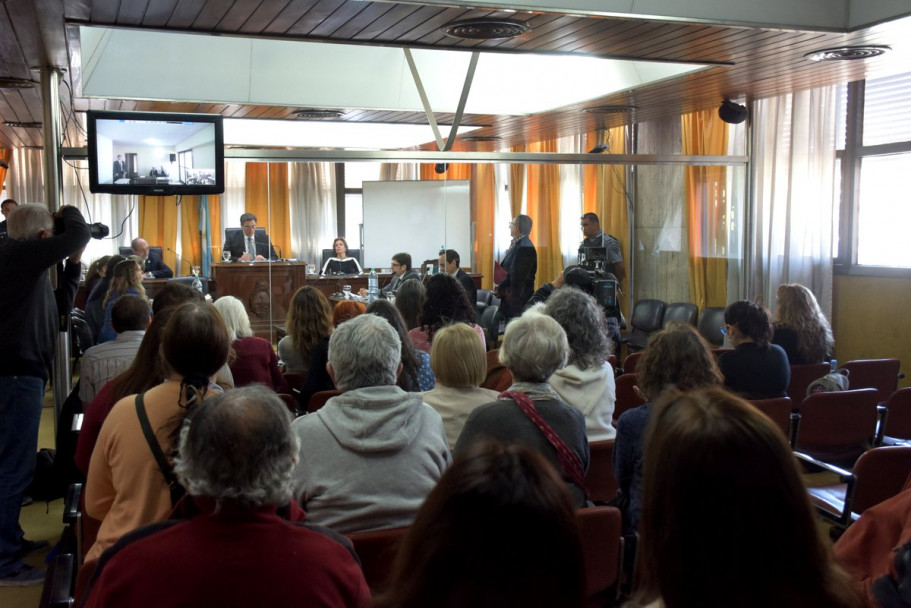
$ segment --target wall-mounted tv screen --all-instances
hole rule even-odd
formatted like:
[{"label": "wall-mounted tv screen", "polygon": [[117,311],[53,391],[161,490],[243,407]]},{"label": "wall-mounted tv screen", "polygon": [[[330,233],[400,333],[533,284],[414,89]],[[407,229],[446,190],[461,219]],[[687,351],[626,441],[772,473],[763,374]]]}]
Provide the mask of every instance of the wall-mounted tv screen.
[{"label": "wall-mounted tv screen", "polygon": [[102,111],[88,111],[87,116],[90,192],[97,193],[155,195],[218,194],[224,192],[224,158],[222,115]]}]

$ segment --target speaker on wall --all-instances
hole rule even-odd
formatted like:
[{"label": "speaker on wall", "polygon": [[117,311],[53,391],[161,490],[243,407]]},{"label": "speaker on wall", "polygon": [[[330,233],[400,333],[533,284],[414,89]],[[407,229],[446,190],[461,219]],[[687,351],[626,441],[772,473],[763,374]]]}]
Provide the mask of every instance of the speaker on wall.
[{"label": "speaker on wall", "polygon": [[177,155],[172,153],[172,154],[169,155],[170,161],[172,163],[176,162],[177,158]]}]

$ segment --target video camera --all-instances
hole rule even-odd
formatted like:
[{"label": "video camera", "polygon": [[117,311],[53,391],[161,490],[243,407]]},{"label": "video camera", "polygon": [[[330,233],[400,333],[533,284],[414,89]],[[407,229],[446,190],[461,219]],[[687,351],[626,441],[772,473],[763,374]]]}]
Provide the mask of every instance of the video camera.
[{"label": "video camera", "polygon": [[[584,264],[568,267],[564,272],[564,279],[568,285],[576,286],[593,296],[602,307],[607,317],[621,318],[619,303],[617,296],[619,284],[616,278],[612,273],[606,272],[600,264],[595,267],[593,261],[589,260]],[[589,263],[593,263],[591,267],[585,268]]]}]

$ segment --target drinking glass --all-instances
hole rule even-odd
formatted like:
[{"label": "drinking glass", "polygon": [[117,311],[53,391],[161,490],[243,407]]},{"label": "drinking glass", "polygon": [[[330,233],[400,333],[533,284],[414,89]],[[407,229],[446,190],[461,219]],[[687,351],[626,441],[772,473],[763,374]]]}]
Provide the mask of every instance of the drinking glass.
[{"label": "drinking glass", "polygon": [[350,299],[351,297],[351,289],[352,289],[351,285],[345,284],[347,285],[343,285],[343,291],[345,299]]},{"label": "drinking glass", "polygon": [[231,256],[231,252],[225,249],[222,253],[222,257],[224,262],[230,262]]},{"label": "drinking glass", "polygon": [[191,271],[193,275],[198,277],[200,274],[200,270],[201,270],[200,266],[192,266]]},{"label": "drinking glass", "polygon": [[308,265],[307,270],[308,275],[315,275],[316,273],[316,266],[311,264],[312,265]]}]

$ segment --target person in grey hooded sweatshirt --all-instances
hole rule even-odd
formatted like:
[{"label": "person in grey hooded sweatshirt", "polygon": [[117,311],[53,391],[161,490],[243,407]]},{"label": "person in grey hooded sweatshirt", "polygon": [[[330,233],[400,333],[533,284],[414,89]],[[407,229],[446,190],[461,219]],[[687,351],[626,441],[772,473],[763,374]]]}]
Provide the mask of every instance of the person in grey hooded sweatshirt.
[{"label": "person in grey hooded sweatshirt", "polygon": [[418,509],[450,463],[451,457],[440,414],[423,402],[420,393],[407,393],[396,385],[400,364],[401,344],[397,333],[385,319],[374,315],[361,315],[340,325],[330,337],[328,372],[339,389],[346,392],[332,398],[316,412],[297,419],[292,427],[300,441],[299,460],[293,474],[293,495],[308,513],[308,521],[344,533],[409,526]]}]

